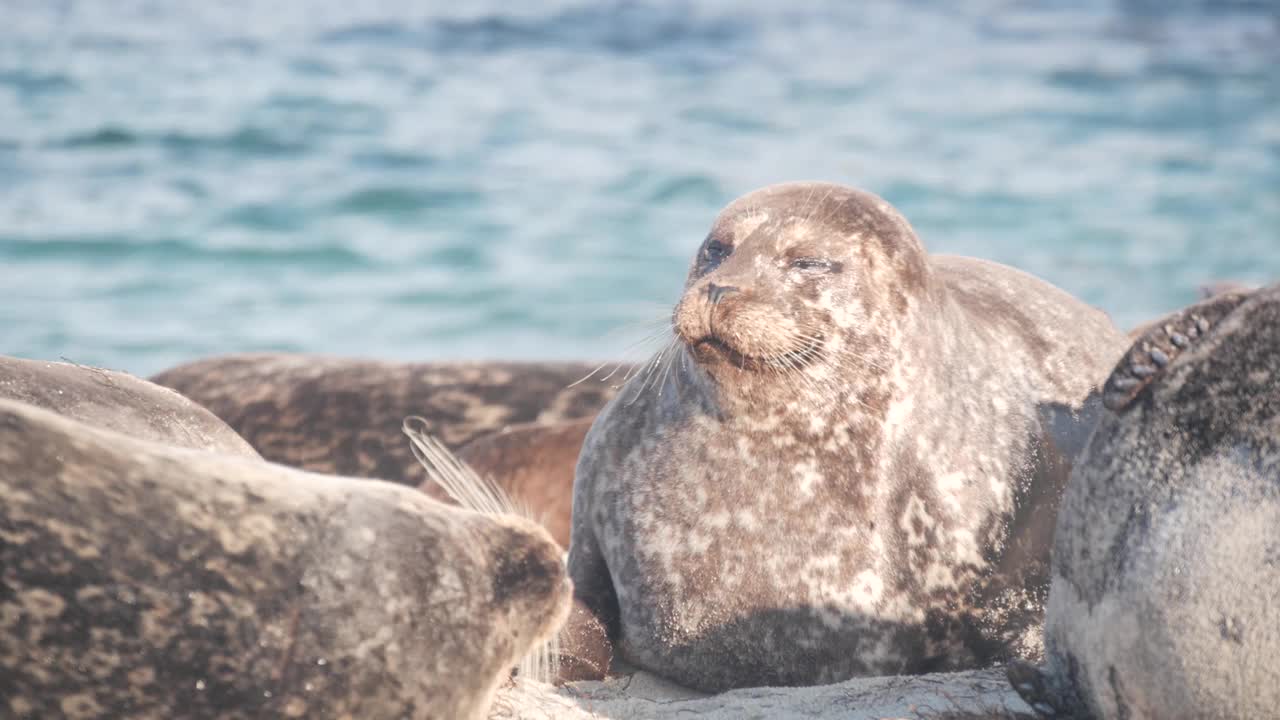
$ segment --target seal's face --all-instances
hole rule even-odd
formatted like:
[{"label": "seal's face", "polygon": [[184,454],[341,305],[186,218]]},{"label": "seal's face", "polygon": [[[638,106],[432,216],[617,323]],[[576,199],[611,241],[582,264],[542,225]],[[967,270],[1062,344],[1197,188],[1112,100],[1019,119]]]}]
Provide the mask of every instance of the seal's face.
[{"label": "seal's face", "polygon": [[792,373],[836,363],[857,351],[856,340],[870,324],[869,319],[893,301],[892,287],[901,292],[922,281],[919,246],[905,221],[883,201],[868,194],[835,185],[804,183],[769,187],[738,199],[721,213],[694,260],[683,297],[673,313],[674,330],[700,364],[713,373],[729,369],[761,373]]}]

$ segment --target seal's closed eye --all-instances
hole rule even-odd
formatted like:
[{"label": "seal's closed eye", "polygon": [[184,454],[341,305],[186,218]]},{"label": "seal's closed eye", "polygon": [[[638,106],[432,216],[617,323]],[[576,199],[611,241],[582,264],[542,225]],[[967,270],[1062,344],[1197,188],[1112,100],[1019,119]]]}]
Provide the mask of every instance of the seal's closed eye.
[{"label": "seal's closed eye", "polygon": [[827,272],[836,273],[840,272],[842,268],[841,264],[824,258],[814,257],[799,257],[791,260],[790,265],[791,269],[814,273],[823,273]]}]

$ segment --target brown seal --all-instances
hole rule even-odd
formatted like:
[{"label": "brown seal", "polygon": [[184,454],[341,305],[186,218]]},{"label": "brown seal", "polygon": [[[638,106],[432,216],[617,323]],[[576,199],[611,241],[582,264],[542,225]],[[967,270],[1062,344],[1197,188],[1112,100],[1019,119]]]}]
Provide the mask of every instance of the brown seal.
[{"label": "brown seal", "polygon": [[22,403],[0,400],[0,716],[20,718],[256,718],[261,717],[482,718],[499,683],[504,682],[517,658],[555,631],[568,612],[571,593],[560,550],[543,529],[524,519],[484,515],[444,505],[410,488],[383,482],[315,475],[258,460],[150,443],[86,425]]},{"label": "brown seal", "polygon": [[53,411],[73,419],[135,437],[179,446],[253,457],[259,456],[248,443],[211,412],[172,390],[125,373],[71,363],[31,360],[0,356],[0,398],[15,400]]},{"label": "brown seal", "polygon": [[211,410],[253,445],[266,459],[317,472],[376,478],[417,486],[427,480],[400,432],[403,419],[411,415],[425,418],[427,431],[452,449],[510,425],[532,422],[552,423],[593,416],[616,391],[608,384],[593,380],[577,383],[592,372],[592,365],[581,363],[458,362],[424,363],[392,362],[294,354],[248,354],[217,357],[186,364],[156,375],[152,381],[174,389]]},{"label": "brown seal", "polygon": [[1103,313],[1027,274],[986,261],[926,254],[906,220],[875,195],[835,185],[808,183],[771,186],[738,199],[720,214],[697,254],[672,322],[683,344],[662,363],[661,380],[645,390],[634,380],[601,412],[588,435],[577,467],[569,564],[578,597],[603,620],[622,659],[691,687],[714,691],[737,686],[815,684],[856,676],[972,667],[1037,652],[1053,514],[1069,462],[1093,421],[1085,403],[1128,344]]},{"label": "brown seal", "polygon": [[[489,478],[516,503],[528,511],[529,517],[541,523],[562,547],[568,547],[572,504],[574,472],[582,445],[593,418],[551,424],[527,423],[506,428],[499,432],[479,438],[463,446],[456,455],[479,474]],[[439,496],[439,485],[430,479],[419,488],[435,496]]]},{"label": "brown seal", "polygon": [[1280,650],[1280,459],[1280,285],[1251,292],[1226,291],[1172,315],[1137,341],[1105,384],[1108,412],[1099,424],[1064,496],[1054,541],[1051,590],[1045,620],[1046,670],[1018,663],[1009,670],[1014,686],[1044,715],[1077,718],[1273,718],[1280,707],[1280,673],[1274,661]]}]

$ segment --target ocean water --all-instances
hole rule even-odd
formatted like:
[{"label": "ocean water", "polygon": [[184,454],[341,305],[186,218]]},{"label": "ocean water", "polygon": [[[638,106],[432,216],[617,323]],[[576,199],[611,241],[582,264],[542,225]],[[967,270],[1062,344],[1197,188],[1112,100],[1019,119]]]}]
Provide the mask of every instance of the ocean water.
[{"label": "ocean water", "polygon": [[876,191],[905,212],[930,250],[987,257],[1035,273],[1097,305],[1124,327],[1194,299],[1198,283],[1227,278],[1259,283],[1280,279],[1280,2],[1091,1],[1075,2],[561,2],[302,1],[0,0],[0,353],[71,360],[147,374],[186,360],[223,352],[276,349],[399,358],[611,358],[619,355],[675,302],[693,252],[722,204],[760,185],[791,179],[829,179]]}]

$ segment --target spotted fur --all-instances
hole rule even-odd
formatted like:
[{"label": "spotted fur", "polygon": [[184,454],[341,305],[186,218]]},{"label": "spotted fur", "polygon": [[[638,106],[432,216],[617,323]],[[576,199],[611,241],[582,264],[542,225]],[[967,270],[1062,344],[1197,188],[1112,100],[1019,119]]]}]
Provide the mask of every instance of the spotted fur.
[{"label": "spotted fur", "polygon": [[104,427],[133,437],[179,446],[250,457],[259,457],[250,445],[214,414],[174,391],[126,373],[72,363],[32,360],[0,356],[0,398],[27,403],[97,427]]},{"label": "spotted fur", "polygon": [[628,384],[595,422],[585,442],[576,475],[569,567],[580,598],[602,618],[623,657],[633,663],[700,689],[832,682],[852,676],[964,668],[1019,654],[1033,655],[1047,572],[1047,545],[1060,485],[1088,418],[1086,402],[1127,345],[1104,315],[1029,275],[987,261],[927,255],[905,219],[879,197],[831,184],[793,184],[768,187],[737,200],[721,213],[695,259],[672,323],[682,344],[660,363],[660,382]]},{"label": "spotted fur", "polygon": [[[1052,580],[1045,625],[1047,666],[1041,671],[1020,666],[1012,675],[1016,689],[1047,716],[1145,719],[1273,717],[1280,704],[1280,675],[1273,660],[1280,652],[1280,333],[1280,285],[1252,292],[1218,296],[1180,312],[1168,325],[1188,340],[1160,371],[1147,378],[1141,393],[1102,419],[1066,490],[1054,540]],[[1170,342],[1171,331],[1159,325],[1140,338],[1111,379],[1132,377],[1131,360]]]},{"label": "spotted fur", "polygon": [[539,526],[517,517],[484,515],[445,505],[413,490],[383,482],[315,475],[245,457],[150,442],[80,423],[24,403],[0,399],[0,718],[392,718],[477,720],[486,716],[493,694],[517,659],[565,621],[571,594],[559,548]]},{"label": "spotted fur", "polygon": [[156,375],[152,381],[174,389],[217,414],[267,459],[315,472],[377,478],[434,489],[434,485],[413,457],[401,433],[401,422],[410,415],[424,418],[424,431],[440,439],[451,451],[510,425],[532,422],[551,423],[592,417],[616,391],[608,384],[594,380],[575,384],[593,371],[588,363],[391,362],[301,354],[243,354],[210,358],[179,366]]}]

